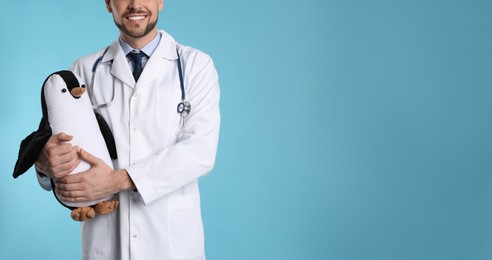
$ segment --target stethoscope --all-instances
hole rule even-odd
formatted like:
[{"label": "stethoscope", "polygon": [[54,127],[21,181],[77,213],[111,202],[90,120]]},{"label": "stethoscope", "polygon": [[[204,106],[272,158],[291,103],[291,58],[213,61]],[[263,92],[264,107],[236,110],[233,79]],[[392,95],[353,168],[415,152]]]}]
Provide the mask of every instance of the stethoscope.
[{"label": "stethoscope", "polygon": [[[177,56],[177,64],[179,76],[181,93],[181,102],[177,106],[177,112],[184,117],[190,113],[191,109],[191,103],[186,100],[186,96],[184,86],[184,82],[183,77],[181,60],[180,55],[178,49],[176,50]],[[95,89],[95,81],[98,67],[103,58],[108,51],[109,47],[107,47],[103,54],[96,60],[93,66],[92,71],[92,88]],[[90,101],[93,101],[93,106],[92,104],[93,109],[104,108],[109,106],[113,103],[115,95],[115,85],[113,79],[113,91],[111,101],[100,104],[94,104],[92,97]]]}]

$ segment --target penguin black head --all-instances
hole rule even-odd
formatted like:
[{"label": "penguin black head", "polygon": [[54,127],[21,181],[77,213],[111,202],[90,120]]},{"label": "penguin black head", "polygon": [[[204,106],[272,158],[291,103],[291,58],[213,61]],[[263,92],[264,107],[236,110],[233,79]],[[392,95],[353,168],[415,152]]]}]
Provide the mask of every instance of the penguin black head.
[{"label": "penguin black head", "polygon": [[80,85],[80,84],[75,76],[72,71],[62,70],[64,71],[59,71],[52,74],[57,74],[64,80],[66,87],[66,88],[61,89],[62,93],[66,93],[68,91],[73,97],[77,99],[79,98],[85,93],[86,87],[84,84]]},{"label": "penguin black head", "polygon": [[[49,87],[49,92],[54,93],[58,92],[63,95],[65,95],[65,93],[69,93],[72,98],[78,99],[84,94],[86,90],[86,86],[80,84],[78,79],[72,71],[66,70],[62,70],[53,73],[48,76],[44,82],[42,87],[41,94],[41,102],[42,106],[43,116],[44,117],[48,118],[47,114],[47,110],[45,96],[45,87]],[[53,84],[53,75],[57,75],[64,81],[60,81],[56,84]]]}]

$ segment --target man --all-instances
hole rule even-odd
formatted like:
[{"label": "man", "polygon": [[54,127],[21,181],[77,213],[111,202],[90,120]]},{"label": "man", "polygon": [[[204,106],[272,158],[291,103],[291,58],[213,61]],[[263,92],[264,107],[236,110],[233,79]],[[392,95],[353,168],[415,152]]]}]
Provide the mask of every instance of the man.
[{"label": "man", "polygon": [[[86,84],[93,104],[108,123],[115,138],[118,157],[114,162],[114,170],[94,156],[67,143],[71,138],[70,133],[52,136],[45,146],[36,163],[37,170],[48,177],[38,177],[44,187],[51,177],[55,181],[56,191],[63,200],[70,202],[82,202],[100,199],[114,194],[120,201],[119,211],[108,215],[99,215],[82,223],[83,259],[205,259],[198,178],[209,173],[214,166],[217,147],[220,121],[219,108],[219,86],[217,73],[209,56],[195,49],[178,44],[168,33],[156,29],[158,14],[162,9],[164,0],[105,0],[107,9],[113,16],[114,21],[120,32],[120,38],[110,46],[98,52],[81,58],[74,63],[71,70],[78,74]],[[191,110],[188,115],[179,113],[177,107],[182,100],[178,61],[178,52],[181,62],[186,101],[191,102]],[[79,174],[68,175],[81,160],[87,161],[91,165],[90,169]],[[138,59],[132,57],[139,53],[143,53]]]}]

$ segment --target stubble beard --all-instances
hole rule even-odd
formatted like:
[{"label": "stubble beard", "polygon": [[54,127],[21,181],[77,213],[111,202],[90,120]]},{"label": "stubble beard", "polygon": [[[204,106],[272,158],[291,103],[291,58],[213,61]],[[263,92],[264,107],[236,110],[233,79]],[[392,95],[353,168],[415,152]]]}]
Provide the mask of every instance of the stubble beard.
[{"label": "stubble beard", "polygon": [[156,26],[158,19],[154,20],[156,21],[150,22],[149,22],[144,30],[129,30],[124,24],[116,22],[116,20],[114,20],[115,25],[125,34],[133,38],[141,38],[149,34]]}]

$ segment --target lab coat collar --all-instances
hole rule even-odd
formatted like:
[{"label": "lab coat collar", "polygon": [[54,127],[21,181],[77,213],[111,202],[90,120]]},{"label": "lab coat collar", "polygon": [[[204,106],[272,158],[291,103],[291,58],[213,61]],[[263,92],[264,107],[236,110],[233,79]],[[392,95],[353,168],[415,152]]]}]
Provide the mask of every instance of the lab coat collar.
[{"label": "lab coat collar", "polygon": [[174,38],[166,32],[162,30],[159,30],[159,33],[161,33],[161,38],[160,43],[156,49],[152,56],[157,56],[165,59],[172,60],[176,60],[177,58],[176,48],[177,50],[177,44]]},{"label": "lab coat collar", "polygon": [[173,37],[163,30],[158,31],[161,35],[161,39],[157,47],[152,55],[147,62],[137,84],[136,85],[125,55],[121,47],[118,39],[111,44],[107,52],[104,56],[101,62],[108,62],[112,61],[111,73],[116,77],[132,88],[137,85],[144,85],[158,77],[159,73],[157,70],[165,68],[163,64],[165,60],[177,60],[176,48],[177,50],[177,44]]},{"label": "lab coat collar", "polygon": [[160,41],[158,45],[150,57],[145,66],[136,85],[137,87],[146,85],[161,75],[166,71],[166,65],[170,60],[172,61],[177,60],[176,47],[176,42],[170,35],[163,31],[158,31],[161,33],[161,37]]}]

